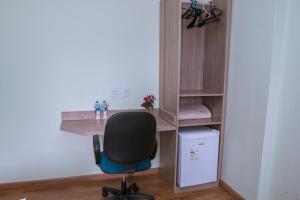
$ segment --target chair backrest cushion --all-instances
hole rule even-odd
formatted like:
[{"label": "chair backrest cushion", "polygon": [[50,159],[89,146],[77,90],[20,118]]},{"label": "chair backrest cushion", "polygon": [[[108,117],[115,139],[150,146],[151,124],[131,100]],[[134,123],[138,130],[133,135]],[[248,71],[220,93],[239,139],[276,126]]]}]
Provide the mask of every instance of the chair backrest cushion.
[{"label": "chair backrest cushion", "polygon": [[108,158],[112,161],[119,163],[128,164],[134,164],[145,160],[149,158],[153,152],[156,134],[156,122],[155,117],[151,114],[147,112],[122,112],[113,115],[108,119],[106,125],[105,129],[104,142],[104,152]]}]

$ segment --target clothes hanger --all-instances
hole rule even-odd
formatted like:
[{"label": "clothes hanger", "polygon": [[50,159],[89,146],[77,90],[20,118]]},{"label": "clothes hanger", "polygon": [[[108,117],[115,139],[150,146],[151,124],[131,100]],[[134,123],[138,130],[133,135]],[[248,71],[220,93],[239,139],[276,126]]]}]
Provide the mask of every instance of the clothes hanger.
[{"label": "clothes hanger", "polygon": [[195,18],[193,22],[189,24],[190,25],[186,28],[190,28],[198,26],[198,28],[200,24],[201,26],[206,20],[208,18],[211,16],[212,5],[211,4],[210,9],[209,13],[205,8],[205,5],[203,2],[202,7],[203,13],[202,11],[201,15],[199,15],[195,16]]},{"label": "clothes hanger", "polygon": [[191,7],[193,8],[193,12],[191,16],[188,17],[188,19],[193,18],[193,19],[190,24],[186,27],[189,29],[195,27],[195,25],[201,23],[201,22],[203,19],[202,20],[202,16],[205,10],[201,8],[198,8],[197,6],[197,2],[196,0],[194,1],[192,0],[192,2]]},{"label": "clothes hanger", "polygon": [[215,2],[210,2],[210,7],[208,12],[206,8],[205,7],[205,3],[202,3],[202,8],[197,7],[198,3],[197,0],[191,0],[191,4],[189,8],[187,9],[183,8],[187,11],[182,15],[182,19],[192,19],[192,21],[188,24],[187,28],[189,29],[195,27],[201,27],[207,24],[215,22],[219,22],[221,20],[220,17],[222,14],[222,10],[218,9],[216,6]]},{"label": "clothes hanger", "polygon": [[[193,16],[193,12],[194,12],[192,7],[188,8],[190,9],[186,9],[186,12],[182,15],[182,19],[190,19],[190,16]],[[185,9],[184,7],[183,9]]]},{"label": "clothes hanger", "polygon": [[218,22],[222,19],[220,18],[223,12],[221,11],[223,10],[218,9],[215,4],[215,2],[213,2],[211,3],[210,12],[210,17],[208,17],[202,21],[202,22],[198,24],[198,27],[201,27],[207,24],[215,22]]},{"label": "clothes hanger", "polygon": [[182,15],[182,19],[190,19],[194,17],[196,15],[202,14],[203,12],[203,10],[197,7],[197,0],[191,0],[191,4],[189,8],[189,9],[182,8],[186,10],[186,12]]},{"label": "clothes hanger", "polygon": [[189,8],[189,9],[182,8],[186,10],[186,12],[182,15],[182,19],[190,19],[194,14],[194,8],[197,3],[196,0],[191,0],[191,4]]},{"label": "clothes hanger", "polygon": [[195,15],[197,16],[194,16],[194,18],[191,22],[187,27],[189,29],[194,27],[198,24],[202,22],[200,21],[204,20],[200,17],[202,16]]},{"label": "clothes hanger", "polygon": [[210,17],[211,16],[210,12],[208,12],[205,8],[205,4],[203,2],[202,6],[202,10],[205,11],[203,12],[207,14],[206,17]]}]

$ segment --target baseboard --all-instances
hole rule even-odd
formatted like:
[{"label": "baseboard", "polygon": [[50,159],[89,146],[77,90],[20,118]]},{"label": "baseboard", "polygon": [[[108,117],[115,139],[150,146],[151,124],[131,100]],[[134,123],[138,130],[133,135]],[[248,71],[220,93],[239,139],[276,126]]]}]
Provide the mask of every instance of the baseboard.
[{"label": "baseboard", "polygon": [[[114,175],[101,173],[101,174],[88,175],[80,176],[68,177],[52,179],[38,180],[20,182],[8,183],[0,184],[0,190],[4,190],[23,189],[28,188],[47,187],[56,186],[60,185],[73,184],[85,182],[98,181],[117,179],[121,179],[123,175],[119,174]],[[159,173],[159,168],[152,168],[150,169],[142,172],[138,172],[131,175],[126,175],[136,177],[141,176],[158,175]]]},{"label": "baseboard", "polygon": [[231,194],[232,197],[236,200],[247,200],[243,197],[236,191],[224,181],[222,180],[219,181],[219,186],[221,187],[226,191]]}]

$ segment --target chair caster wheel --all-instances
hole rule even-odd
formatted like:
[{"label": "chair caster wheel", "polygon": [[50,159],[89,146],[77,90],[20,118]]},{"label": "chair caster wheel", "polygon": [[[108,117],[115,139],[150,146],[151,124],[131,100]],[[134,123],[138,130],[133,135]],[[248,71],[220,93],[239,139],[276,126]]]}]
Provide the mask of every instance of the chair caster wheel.
[{"label": "chair caster wheel", "polygon": [[102,195],[103,197],[107,197],[108,196],[108,192],[104,190],[102,190]]}]

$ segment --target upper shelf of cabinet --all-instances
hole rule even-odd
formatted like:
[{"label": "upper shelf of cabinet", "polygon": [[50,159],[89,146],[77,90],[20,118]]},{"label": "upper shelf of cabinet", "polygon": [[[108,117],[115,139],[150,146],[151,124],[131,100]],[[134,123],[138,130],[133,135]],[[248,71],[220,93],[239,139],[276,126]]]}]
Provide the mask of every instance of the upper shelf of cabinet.
[{"label": "upper shelf of cabinet", "polygon": [[208,96],[206,97],[212,96],[212,97],[214,96],[219,97],[217,96],[221,97],[224,96],[224,93],[220,92],[216,92],[201,90],[181,90],[180,93],[180,97],[203,97]]}]

